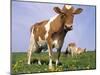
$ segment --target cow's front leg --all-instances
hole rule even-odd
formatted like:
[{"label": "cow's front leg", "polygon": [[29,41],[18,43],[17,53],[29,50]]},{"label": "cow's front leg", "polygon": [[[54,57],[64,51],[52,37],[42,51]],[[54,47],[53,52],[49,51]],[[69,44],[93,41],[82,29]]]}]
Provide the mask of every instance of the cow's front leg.
[{"label": "cow's front leg", "polygon": [[61,48],[55,48],[57,49],[56,60],[56,67],[60,62],[59,60],[61,52]]},{"label": "cow's front leg", "polygon": [[71,54],[72,58],[74,55],[74,51],[72,49]]},{"label": "cow's front leg", "polygon": [[61,41],[57,41],[57,43],[55,45],[56,51],[57,49],[56,60],[56,67],[59,63],[60,65],[59,57],[60,59],[61,50],[63,42]]},{"label": "cow's front leg", "polygon": [[53,70],[51,69],[53,69],[52,60],[52,40],[50,39],[48,39],[48,43],[47,41],[48,45],[47,43],[48,47],[49,59],[49,69]]}]

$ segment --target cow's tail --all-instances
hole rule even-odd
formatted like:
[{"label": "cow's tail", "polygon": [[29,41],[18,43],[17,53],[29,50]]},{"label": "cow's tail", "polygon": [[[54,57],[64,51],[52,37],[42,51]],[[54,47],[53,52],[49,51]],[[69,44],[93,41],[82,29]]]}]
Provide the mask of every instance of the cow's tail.
[{"label": "cow's tail", "polygon": [[30,29],[30,33],[34,31],[34,25],[32,25]]}]

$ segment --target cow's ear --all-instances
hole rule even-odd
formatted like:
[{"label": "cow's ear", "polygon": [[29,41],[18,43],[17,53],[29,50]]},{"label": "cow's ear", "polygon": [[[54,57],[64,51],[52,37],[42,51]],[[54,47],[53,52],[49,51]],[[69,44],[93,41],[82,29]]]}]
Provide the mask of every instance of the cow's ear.
[{"label": "cow's ear", "polygon": [[72,12],[74,13],[72,14],[79,14],[84,10],[82,8],[78,8]]},{"label": "cow's ear", "polygon": [[54,7],[53,9],[56,13],[60,14],[63,13],[61,9],[58,7]]}]

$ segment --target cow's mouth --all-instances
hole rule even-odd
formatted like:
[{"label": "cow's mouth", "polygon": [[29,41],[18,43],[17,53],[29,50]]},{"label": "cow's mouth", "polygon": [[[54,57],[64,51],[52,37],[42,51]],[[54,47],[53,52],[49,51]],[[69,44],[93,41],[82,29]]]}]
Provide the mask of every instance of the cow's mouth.
[{"label": "cow's mouth", "polygon": [[72,30],[74,28],[70,27],[72,28],[67,28],[68,31]]}]

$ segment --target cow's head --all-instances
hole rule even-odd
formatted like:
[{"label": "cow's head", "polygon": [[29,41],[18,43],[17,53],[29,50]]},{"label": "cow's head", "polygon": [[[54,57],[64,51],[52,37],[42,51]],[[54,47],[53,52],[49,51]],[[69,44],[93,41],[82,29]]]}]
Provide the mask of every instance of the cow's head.
[{"label": "cow's head", "polygon": [[63,5],[65,6],[61,9],[58,7],[54,7],[54,11],[59,14],[61,15],[61,19],[63,20],[64,29],[68,31],[68,30],[72,30],[73,23],[74,15],[79,14],[81,13],[83,9],[81,8],[73,9],[75,8],[70,5]]},{"label": "cow's head", "polygon": [[71,43],[69,43],[67,49],[69,52],[74,49],[76,48],[76,44],[73,42]]},{"label": "cow's head", "polygon": [[68,46],[71,47],[76,47],[76,45],[73,41],[72,43],[69,43]]}]

